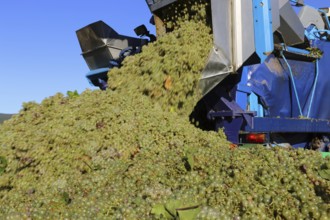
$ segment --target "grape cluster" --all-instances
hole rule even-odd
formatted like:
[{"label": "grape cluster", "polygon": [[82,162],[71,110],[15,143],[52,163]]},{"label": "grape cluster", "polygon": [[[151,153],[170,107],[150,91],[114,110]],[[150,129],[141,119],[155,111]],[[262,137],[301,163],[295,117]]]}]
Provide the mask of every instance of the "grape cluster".
[{"label": "grape cluster", "polygon": [[[185,20],[177,19],[175,29],[170,33],[158,38],[157,41],[143,48],[143,53],[128,57],[123,62],[123,67],[112,69],[108,74],[109,79],[108,83],[111,90],[127,93],[131,91],[139,93],[149,97],[153,102],[157,102],[166,111],[175,112],[183,116],[189,115],[201,97],[198,85],[201,73],[205,65],[210,51],[212,47],[212,36],[210,27],[205,24],[206,4],[199,3],[204,1],[186,1],[185,8],[190,11],[184,10],[177,15],[182,18],[181,13],[186,13],[194,14],[190,20]],[[175,11],[177,7],[183,7],[180,5],[168,10]],[[165,18],[168,22],[170,22],[171,18]]]},{"label": "grape cluster", "polygon": [[[125,59],[123,68],[109,71],[109,88],[107,91],[87,90],[80,94],[66,96],[59,93],[45,99],[39,104],[34,102],[24,103],[20,112],[0,126],[0,219],[184,219],[330,219],[330,158],[323,159],[318,152],[302,150],[286,149],[276,147],[270,149],[260,146],[244,149],[231,149],[223,132],[203,131],[197,128],[189,122],[188,117],[200,95],[196,86],[211,44],[210,28],[203,22],[190,18],[179,22],[176,29],[162,37],[156,42],[144,47],[142,53]],[[195,7],[196,14],[202,15],[203,7]]]}]

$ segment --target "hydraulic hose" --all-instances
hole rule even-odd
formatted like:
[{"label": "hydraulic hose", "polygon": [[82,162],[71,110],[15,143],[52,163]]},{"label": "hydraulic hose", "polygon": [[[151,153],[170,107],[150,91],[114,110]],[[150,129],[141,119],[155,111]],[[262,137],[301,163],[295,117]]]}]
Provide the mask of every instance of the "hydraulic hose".
[{"label": "hydraulic hose", "polygon": [[283,51],[280,52],[280,53],[287,66],[289,70],[290,76],[293,86],[294,92],[298,106],[299,110],[300,116],[304,116],[303,115],[300,102],[299,99],[296,87],[294,77],[293,79],[293,75],[291,67],[288,62],[286,58],[283,53]]}]

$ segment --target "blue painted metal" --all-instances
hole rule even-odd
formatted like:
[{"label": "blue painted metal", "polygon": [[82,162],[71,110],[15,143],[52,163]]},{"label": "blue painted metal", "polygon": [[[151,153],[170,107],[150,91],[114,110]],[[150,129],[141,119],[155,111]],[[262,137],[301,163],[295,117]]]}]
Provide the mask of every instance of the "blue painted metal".
[{"label": "blue painted metal", "polygon": [[310,54],[310,51],[304,49],[294,48],[296,47],[285,46],[285,48],[284,48],[286,51],[294,53],[307,55]]},{"label": "blue painted metal", "polygon": [[249,77],[248,73],[247,68],[243,68],[241,79],[237,86],[236,97],[236,102],[242,109],[256,112],[256,116],[260,117],[264,116],[264,111],[262,106],[259,102],[259,98],[256,94],[252,92],[251,88],[248,83],[248,79]]},{"label": "blue painted metal", "polygon": [[[256,132],[265,133],[274,140],[274,136],[281,134],[288,142],[302,146],[310,140],[311,134],[320,133],[330,133],[330,101],[324,100],[324,97],[330,97],[330,78],[328,72],[328,65],[330,61],[330,56],[325,55],[314,63],[312,59],[300,59],[305,61],[292,60],[291,57],[307,57],[311,52],[307,50],[283,45],[283,52],[294,56],[277,58],[272,53],[274,49],[272,23],[271,0],[252,0],[253,4],[254,28],[256,52],[261,60],[260,64],[243,67],[237,78],[227,78],[227,84],[233,83],[233,88],[219,84],[213,91],[212,103],[205,100],[208,111],[207,117],[213,121],[216,129],[223,128],[228,140],[234,143],[238,143],[238,137],[241,132]],[[306,36],[310,38],[311,47],[316,47],[326,53],[330,51],[330,42],[324,41],[325,37],[316,29],[311,27],[306,29]],[[302,137],[292,140],[289,136],[295,137],[302,133]],[[299,116],[307,116],[311,118],[303,118]]]},{"label": "blue painted metal", "polygon": [[293,76],[292,70],[290,65],[287,60],[282,51],[281,50],[281,55],[283,59],[286,64],[289,71],[291,82],[293,86],[293,91],[296,98],[297,103],[299,111],[299,116],[303,116],[301,105],[298,95],[297,89],[296,87],[295,78]]},{"label": "blue painted metal", "polygon": [[247,98],[249,93],[245,92],[241,90],[237,89],[236,94],[236,101],[239,106],[243,109],[247,109],[248,105],[248,98]]},{"label": "blue painted metal", "polygon": [[110,68],[104,67],[106,68],[100,68],[89,71],[86,75],[87,78],[90,78],[94,76],[100,76],[100,75],[108,72]]},{"label": "blue painted metal", "polygon": [[227,140],[235,144],[239,144],[239,132],[241,128],[243,122],[243,118],[242,117],[239,117],[235,118],[227,118],[227,120],[219,120],[219,118],[218,117],[215,121],[215,129],[217,130],[223,128],[223,130],[227,138]]},{"label": "blue painted metal", "polygon": [[[298,143],[296,137],[291,144],[304,147],[309,140],[311,133],[330,133],[330,102],[323,98],[330,97],[330,78],[328,72],[328,65],[330,62],[330,56],[325,55],[315,62],[280,59],[271,54],[264,63],[244,67],[239,82],[236,87],[236,98],[233,100],[223,98],[223,94],[216,93],[219,98],[219,102],[221,107],[209,112],[208,117],[213,120],[217,129],[223,127],[228,139],[234,143],[239,140],[237,136],[241,132],[282,133],[287,133],[292,135],[303,133]],[[319,40],[311,41],[311,45],[325,52],[330,50],[330,42]],[[258,107],[264,107],[264,117],[255,117],[259,110]],[[256,110],[255,113],[246,111],[250,101],[250,108],[252,102],[257,103],[251,110]],[[311,117],[303,119],[298,117],[302,115]],[[294,79],[296,89],[293,89],[292,79]],[[298,102],[300,103],[301,108],[299,111]],[[242,126],[238,129],[240,122]],[[286,139],[289,144],[291,140]],[[295,94],[299,94],[298,98]]]},{"label": "blue painted metal", "polygon": [[326,12],[321,9],[318,9],[318,10],[321,14],[324,20],[325,23],[326,21],[326,26],[329,27],[330,27],[330,24],[328,16]]},{"label": "blue painted metal", "polygon": [[317,32],[318,30],[316,26],[312,25],[310,26],[309,27],[305,29],[305,36],[306,36],[308,40],[315,40],[320,38],[318,37],[317,36]]},{"label": "blue painted metal", "polygon": [[236,114],[240,115],[239,116],[244,118],[246,123],[253,127],[252,115],[253,117],[255,114],[255,112],[247,111],[244,110],[239,107],[239,106],[234,100],[230,101],[226,99],[223,97],[221,97],[221,101],[232,111]]},{"label": "blue painted metal", "polygon": [[253,116],[257,115],[256,114],[255,112],[249,111],[245,111],[239,107],[235,101],[229,101],[226,99],[222,97],[221,99],[224,104],[229,108],[229,110],[211,111],[208,113],[207,117],[211,120],[213,120],[217,118],[223,118],[227,117],[230,118],[234,118],[239,117],[244,118],[246,123],[253,127],[252,115]]},{"label": "blue painted metal", "polygon": [[248,97],[251,92],[252,92],[250,87],[249,87],[247,83],[248,77],[248,73],[246,68],[243,68],[243,69],[240,82],[237,84],[236,97],[236,101],[239,106],[243,109],[248,109],[248,105],[249,105],[248,101]]},{"label": "blue painted metal", "polygon": [[247,124],[243,128],[244,131],[251,132],[268,132],[289,133],[289,132],[296,133],[330,133],[330,121],[328,120],[307,119],[291,118],[275,118],[257,117],[253,117],[253,123],[254,127],[252,127]]},{"label": "blue painted metal", "polygon": [[259,97],[254,93],[252,91],[248,97],[249,103],[249,110],[252,111],[256,112],[256,116],[261,117],[265,116],[264,115],[264,111],[262,106],[259,102]]},{"label": "blue painted metal", "polygon": [[[272,117],[298,118],[301,114],[299,110],[297,101],[291,83],[289,69],[282,59],[275,58],[274,56],[270,56],[264,63],[246,67],[251,73],[248,82],[251,87],[252,92],[256,93],[266,108],[265,116]],[[314,97],[312,94],[314,82],[316,78],[316,63],[291,60],[288,61],[292,71],[296,86],[297,92],[299,95],[298,99],[301,104],[301,111],[304,116],[308,115],[308,110],[311,118],[330,120],[330,102],[329,102],[323,98],[330,97],[330,91],[329,87],[330,83],[330,79],[328,70],[328,66],[330,62],[330,56],[325,55],[319,60],[318,67],[318,80],[315,87]],[[313,42],[313,45],[324,51],[330,51],[330,42],[317,40]],[[309,108],[311,100],[312,102],[312,108]]]},{"label": "blue painted metal", "polygon": [[272,18],[271,5],[270,0],[253,0],[254,29],[255,37],[256,52],[261,60],[262,63],[273,50],[274,48],[273,32],[272,27]]},{"label": "blue painted metal", "polygon": [[327,40],[327,36],[330,35],[330,30],[322,30],[316,29],[318,28],[313,25],[312,25],[305,30],[305,35],[308,39],[309,40]]},{"label": "blue painted metal", "polygon": [[312,93],[309,105],[307,116],[309,119],[310,115],[310,112],[312,108],[312,105],[314,98],[316,87],[317,83],[318,85],[319,71],[319,60],[316,60],[316,74],[313,86]]},{"label": "blue painted metal", "polygon": [[316,35],[317,39],[328,40],[328,36],[330,35],[330,30],[317,30],[314,34]]},{"label": "blue painted metal", "polygon": [[253,127],[253,122],[252,118],[255,114],[255,112],[248,111],[244,111],[234,100],[230,101],[223,97],[221,97],[221,101],[229,108],[229,110],[215,111],[210,111],[207,116],[210,120],[214,120],[215,122],[215,129],[217,130],[220,128],[224,128],[224,131],[227,137],[227,139],[233,143],[238,144],[239,142],[239,133],[243,124],[243,122],[251,127]]},{"label": "blue painted metal", "polygon": [[107,86],[107,74],[110,69],[111,68],[106,67],[105,68],[101,68],[92,70],[87,73],[86,76],[86,77],[91,85],[99,87],[103,90],[105,90]]}]

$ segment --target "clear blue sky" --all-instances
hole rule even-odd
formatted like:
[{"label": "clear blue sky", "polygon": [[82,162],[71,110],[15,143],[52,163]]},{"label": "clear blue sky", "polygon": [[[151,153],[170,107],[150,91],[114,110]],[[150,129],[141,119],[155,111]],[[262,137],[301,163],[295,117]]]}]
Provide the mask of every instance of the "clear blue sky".
[{"label": "clear blue sky", "polygon": [[12,0],[8,1],[1,1],[0,8],[0,113],[15,113],[20,110],[23,102],[32,101],[39,102],[45,98],[59,92],[65,93],[69,90],[76,90],[80,93],[87,88],[93,89],[84,76],[89,70],[81,55],[81,51],[75,31],[95,21],[102,20],[121,34],[135,36],[134,28],[142,23],[154,31],[154,26],[148,24],[151,14],[144,0],[131,0],[127,1],[113,0],[19,0]]},{"label": "clear blue sky", "polygon": [[[95,21],[102,20],[121,34],[135,36],[133,29],[140,24],[146,24],[154,33],[154,27],[149,24],[150,12],[144,0],[130,0],[126,1],[116,0],[33,0],[26,1],[20,0],[11,0],[9,1],[1,1],[0,8],[0,113],[17,113],[21,108],[23,102],[33,101],[40,102],[46,97],[51,96],[58,92],[65,93],[69,90],[76,90],[80,93],[87,88],[94,89],[86,80],[85,75],[89,70],[81,55],[81,50],[76,36],[75,31]],[[330,0],[305,0],[305,3],[312,4],[316,7],[330,6]]]}]

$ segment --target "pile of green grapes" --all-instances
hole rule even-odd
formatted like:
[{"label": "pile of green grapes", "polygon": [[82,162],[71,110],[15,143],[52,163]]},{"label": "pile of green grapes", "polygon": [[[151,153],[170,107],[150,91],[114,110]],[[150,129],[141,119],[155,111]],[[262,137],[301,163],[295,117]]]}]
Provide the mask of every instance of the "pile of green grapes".
[{"label": "pile of green grapes", "polygon": [[[190,114],[194,107],[201,97],[201,95],[198,84],[201,77],[201,73],[207,61],[208,55],[212,47],[212,36],[210,27],[206,26],[207,20],[205,17],[206,5],[201,3],[204,1],[192,1],[192,5],[185,5],[191,9],[185,13],[195,14],[191,19],[183,21],[177,20],[176,29],[170,33],[158,38],[157,41],[143,48],[143,52],[134,56],[126,57],[121,68],[111,70],[108,75],[109,79],[108,83],[111,90],[115,90],[122,93],[139,93],[148,97],[155,102],[161,105],[164,111],[176,112],[180,115],[186,116]],[[165,26],[170,26],[173,24],[169,21]],[[178,9],[174,8],[171,10],[175,11]]]},{"label": "pile of green grapes", "polygon": [[125,59],[124,67],[109,71],[109,87],[107,91],[87,90],[80,94],[56,94],[44,100],[39,104],[34,102],[24,103],[20,112],[0,126],[0,219],[182,219],[330,219],[330,158],[322,159],[319,152],[279,148],[267,149],[261,146],[243,149],[231,149],[222,131],[202,131],[189,122],[188,117],[194,106],[200,97],[197,86],[201,71],[205,63],[212,41],[209,28],[202,19],[205,12],[205,1],[191,1],[185,0],[186,6],[195,11],[195,15],[176,23],[173,31],[163,36],[156,42],[144,47],[142,53]]}]

